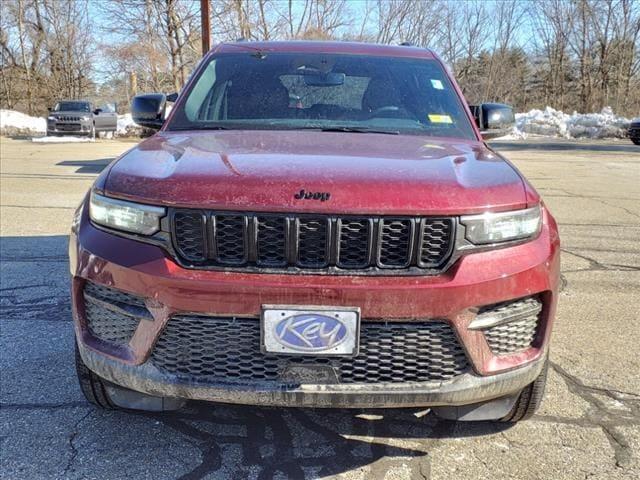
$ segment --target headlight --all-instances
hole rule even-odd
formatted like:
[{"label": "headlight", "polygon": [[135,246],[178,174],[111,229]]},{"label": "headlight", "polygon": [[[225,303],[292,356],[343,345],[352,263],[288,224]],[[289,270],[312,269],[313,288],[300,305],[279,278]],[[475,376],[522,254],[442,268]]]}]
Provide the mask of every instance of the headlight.
[{"label": "headlight", "polygon": [[91,120],[91,116],[89,116],[86,115],[81,117],[83,119],[81,120],[87,121]]},{"label": "headlight", "polygon": [[46,118],[50,121],[55,121],[56,119],[56,117],[54,116],[49,116]]},{"label": "headlight", "polygon": [[90,199],[90,203],[89,214],[92,221],[100,225],[120,230],[146,235],[152,235],[160,229],[160,220],[166,213],[165,209],[161,207],[152,206],[125,201],[106,197],[92,192]]},{"label": "headlight", "polygon": [[461,217],[461,222],[466,226],[466,238],[471,242],[475,244],[488,244],[528,238],[538,234],[540,230],[542,221],[541,209],[539,205],[535,207],[523,210],[466,216]]}]

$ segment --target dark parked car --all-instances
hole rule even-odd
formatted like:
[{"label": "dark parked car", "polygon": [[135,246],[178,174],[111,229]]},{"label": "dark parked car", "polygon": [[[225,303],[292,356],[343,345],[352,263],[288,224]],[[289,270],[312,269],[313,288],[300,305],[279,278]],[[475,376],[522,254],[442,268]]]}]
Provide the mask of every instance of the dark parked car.
[{"label": "dark parked car", "polygon": [[201,62],[165,120],[165,94],[136,96],[131,109],[136,123],[160,131],[120,157],[102,172],[75,214],[69,245],[78,378],[87,400],[102,408],[177,409],[187,400],[307,407],[431,407],[436,415],[450,419],[519,421],[532,415],[541,403],[546,378],[549,344],[558,294],[560,252],[557,225],[541,198],[519,171],[482,140],[513,123],[513,110],[502,104],[482,104],[470,111],[456,83],[438,57],[428,49],[338,42],[241,42],[217,46]]},{"label": "dark parked car", "polygon": [[636,145],[640,145],[640,117],[633,119],[630,124],[628,131],[628,135],[632,142]]},{"label": "dark parked car", "polygon": [[61,135],[65,134],[94,136],[99,132],[115,132],[117,128],[117,114],[114,107],[110,105],[106,105],[99,108],[94,108],[90,102],[74,100],[65,100],[57,103],[54,108],[49,110],[49,114],[47,120],[47,135]]}]

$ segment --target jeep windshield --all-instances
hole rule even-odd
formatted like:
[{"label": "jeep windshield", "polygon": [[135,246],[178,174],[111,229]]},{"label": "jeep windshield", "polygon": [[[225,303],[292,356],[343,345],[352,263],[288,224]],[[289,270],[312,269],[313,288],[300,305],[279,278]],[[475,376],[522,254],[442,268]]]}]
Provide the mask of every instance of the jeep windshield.
[{"label": "jeep windshield", "polygon": [[68,112],[72,111],[77,112],[90,112],[90,104],[86,102],[72,101],[61,101],[63,102],[58,102],[53,110],[57,112],[62,112],[66,111]]},{"label": "jeep windshield", "polygon": [[343,132],[408,134],[477,139],[460,99],[439,62],[431,59],[401,58],[332,54],[263,53],[258,50],[246,53],[220,54],[210,59],[188,91],[184,93],[171,121],[167,126],[167,130],[246,129],[296,130],[311,129]]}]

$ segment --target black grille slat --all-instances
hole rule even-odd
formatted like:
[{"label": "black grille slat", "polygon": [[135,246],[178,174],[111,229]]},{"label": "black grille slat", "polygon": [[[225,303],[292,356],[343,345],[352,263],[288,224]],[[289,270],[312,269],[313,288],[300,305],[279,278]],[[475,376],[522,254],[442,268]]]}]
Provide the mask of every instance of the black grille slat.
[{"label": "black grille slat", "polygon": [[287,262],[286,251],[286,228],[287,222],[285,217],[257,217],[257,241],[256,239],[257,263],[260,266],[270,266],[281,267],[286,266]]},{"label": "black grille slat", "polygon": [[337,262],[338,266],[345,268],[363,268],[369,266],[372,234],[373,225],[371,219],[340,219],[338,229],[338,257]]},{"label": "black grille slat", "polygon": [[420,237],[419,260],[419,265],[423,267],[433,268],[439,266],[448,255],[452,246],[451,238],[453,238],[453,232],[454,224],[452,219],[426,219],[422,221]]},{"label": "black grille slat", "polygon": [[260,352],[260,323],[258,319],[236,318],[224,318],[190,315],[179,315],[171,318],[156,345],[150,360],[160,370],[193,382],[230,381],[280,382],[281,375],[287,367],[298,365],[321,365],[333,367],[341,383],[420,382],[449,380],[467,371],[469,367],[467,358],[452,329],[447,323],[439,321],[385,323],[363,322],[361,326],[359,354],[355,357],[329,357],[266,355]]},{"label": "black grille slat", "polygon": [[301,267],[312,268],[321,268],[328,265],[329,230],[327,218],[299,218],[297,226],[297,236],[298,240],[297,257],[297,265]]},{"label": "black grille slat", "polygon": [[434,273],[444,268],[452,254],[456,230],[456,218],[405,218],[338,216],[304,214],[296,215],[269,213],[261,214],[172,209],[169,216],[174,250],[183,263],[193,268],[222,267],[282,271],[299,269],[322,270],[336,274],[360,271],[365,274],[391,274],[390,269],[395,269],[396,273],[421,274]]},{"label": "black grille slat", "polygon": [[173,223],[174,221],[174,235],[176,247],[181,256],[188,260],[197,262],[205,260],[206,256],[206,247],[205,218],[202,212],[192,211],[179,211],[174,214]]},{"label": "black grille slat", "polygon": [[247,262],[247,217],[240,215],[215,215],[215,239],[216,259],[220,264],[235,265],[241,265]]},{"label": "black grille slat", "polygon": [[413,224],[412,220],[408,219],[383,219],[380,223],[378,262],[380,266],[387,267],[394,267],[398,268],[405,267],[410,264],[412,251],[411,248],[412,244]]}]

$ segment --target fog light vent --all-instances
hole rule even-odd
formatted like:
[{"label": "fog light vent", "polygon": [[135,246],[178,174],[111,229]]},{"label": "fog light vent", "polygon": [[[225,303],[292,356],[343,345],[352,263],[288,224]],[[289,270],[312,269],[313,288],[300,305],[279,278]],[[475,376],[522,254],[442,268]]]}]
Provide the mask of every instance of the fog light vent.
[{"label": "fog light vent", "polygon": [[115,344],[126,345],[133,335],[141,319],[153,319],[146,307],[142,298],[111,288],[87,282],[84,289],[84,299],[85,315],[88,329],[93,336]]},{"label": "fog light vent", "polygon": [[493,305],[481,308],[477,316],[469,325],[469,329],[482,331],[493,353],[497,355],[506,355],[519,352],[531,347],[537,333],[542,309],[542,304],[537,297],[529,297],[522,299]]}]

